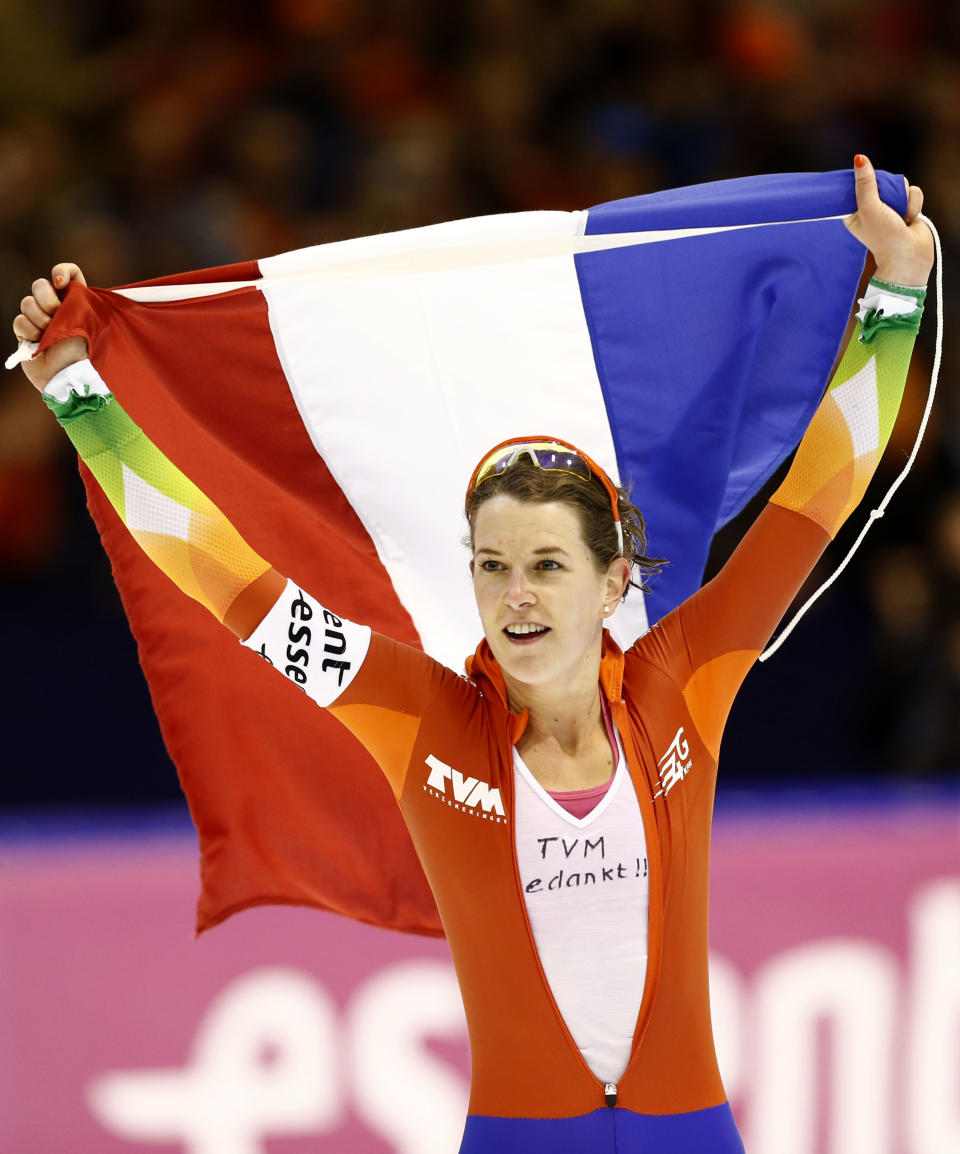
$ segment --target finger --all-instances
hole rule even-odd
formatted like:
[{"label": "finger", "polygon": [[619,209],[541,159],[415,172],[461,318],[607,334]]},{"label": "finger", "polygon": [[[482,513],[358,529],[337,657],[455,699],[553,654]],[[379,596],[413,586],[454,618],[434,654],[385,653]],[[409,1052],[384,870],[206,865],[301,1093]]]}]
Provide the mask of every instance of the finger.
[{"label": "finger", "polygon": [[36,326],[42,330],[46,328],[51,318],[47,312],[39,305],[34,297],[28,296],[21,301],[21,311],[24,316]]},{"label": "finger", "polygon": [[858,214],[871,214],[881,207],[876,175],[872,164],[865,155],[858,154],[854,159],[855,188]]},{"label": "finger", "polygon": [[13,332],[19,341],[39,341],[43,334],[43,330],[36,325],[27,317],[21,313],[15,319],[13,323]]},{"label": "finger", "polygon": [[51,282],[42,278],[33,282],[31,289],[34,299],[37,303],[48,315],[52,315],[60,306],[60,300]]},{"label": "finger", "polygon": [[909,186],[908,191],[908,199],[907,210],[904,218],[907,224],[911,223],[915,220],[922,210],[923,202],[923,191],[917,186]]},{"label": "finger", "polygon": [[61,262],[54,266],[52,270],[53,283],[59,291],[63,291],[72,279],[83,285],[88,284],[78,265],[68,262]]}]

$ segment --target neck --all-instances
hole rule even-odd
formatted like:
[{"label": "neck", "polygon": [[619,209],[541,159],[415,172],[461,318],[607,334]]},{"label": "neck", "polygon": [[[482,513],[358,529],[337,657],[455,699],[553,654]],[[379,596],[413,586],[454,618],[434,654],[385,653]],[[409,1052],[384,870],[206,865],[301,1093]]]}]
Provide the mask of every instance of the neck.
[{"label": "neck", "polygon": [[602,728],[599,685],[599,662],[578,678],[564,680],[562,684],[530,685],[505,676],[509,707],[514,712],[529,710],[528,723],[520,744],[524,746],[549,740],[556,743],[564,753],[574,755],[596,739],[598,727]]}]

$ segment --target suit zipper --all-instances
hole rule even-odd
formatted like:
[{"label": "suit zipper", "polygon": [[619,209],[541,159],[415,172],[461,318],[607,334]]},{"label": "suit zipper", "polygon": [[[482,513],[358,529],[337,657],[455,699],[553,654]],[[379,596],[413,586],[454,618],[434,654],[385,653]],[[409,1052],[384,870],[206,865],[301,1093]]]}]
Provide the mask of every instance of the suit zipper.
[{"label": "suit zipper", "polygon": [[[637,1032],[628,1064],[621,1077],[621,1081],[628,1075],[638,1056],[649,1022],[659,985],[663,943],[663,898],[662,865],[657,827],[652,798],[645,799],[638,793],[642,819],[649,813],[649,824],[644,820],[645,839],[650,866],[648,933],[648,975],[650,997],[645,1007],[642,999]],[[630,764],[624,732],[629,732],[629,727],[625,702],[621,696],[616,702],[610,701],[611,714],[617,721],[616,714],[623,712],[623,725],[618,727],[624,747],[628,771]],[[639,770],[643,767],[642,762],[631,732],[629,742]],[[655,958],[652,949],[654,942],[658,945]]]},{"label": "suit zipper", "polygon": [[617,1106],[617,1085],[614,1083],[606,1083],[604,1086],[604,1094],[606,1106],[612,1108]]}]

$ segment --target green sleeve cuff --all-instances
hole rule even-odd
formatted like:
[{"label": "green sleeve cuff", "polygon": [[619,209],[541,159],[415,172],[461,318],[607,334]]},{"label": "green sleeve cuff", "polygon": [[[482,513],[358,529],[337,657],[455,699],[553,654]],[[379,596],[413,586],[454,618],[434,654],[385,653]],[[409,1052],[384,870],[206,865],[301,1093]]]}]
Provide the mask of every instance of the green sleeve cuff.
[{"label": "green sleeve cuff", "polygon": [[101,411],[114,399],[112,394],[102,394],[94,393],[83,397],[71,392],[66,402],[59,402],[54,398],[45,393],[41,394],[46,405],[54,414],[59,423],[63,426],[89,414]]},{"label": "green sleeve cuff", "polygon": [[912,296],[916,299],[918,304],[922,306],[925,300],[927,293],[926,287],[905,286],[887,282],[873,276],[868,284],[904,296]]},{"label": "green sleeve cuff", "polygon": [[880,332],[908,332],[915,335],[919,330],[923,314],[926,289],[897,285],[872,277],[869,284],[881,290],[904,297],[913,297],[916,307],[908,314],[886,314],[882,308],[868,308],[861,318],[861,327],[858,339],[861,344],[870,344]]}]

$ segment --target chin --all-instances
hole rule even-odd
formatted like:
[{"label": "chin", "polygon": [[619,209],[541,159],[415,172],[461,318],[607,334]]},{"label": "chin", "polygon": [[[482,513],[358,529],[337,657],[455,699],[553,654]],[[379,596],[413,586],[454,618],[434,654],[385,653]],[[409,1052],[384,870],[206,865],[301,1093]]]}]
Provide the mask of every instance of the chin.
[{"label": "chin", "polygon": [[488,644],[503,672],[517,682],[530,685],[544,684],[556,678],[559,672],[554,661],[547,654],[530,652],[514,649],[509,642],[499,638],[497,643],[492,643],[488,637]]}]

